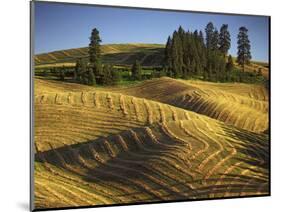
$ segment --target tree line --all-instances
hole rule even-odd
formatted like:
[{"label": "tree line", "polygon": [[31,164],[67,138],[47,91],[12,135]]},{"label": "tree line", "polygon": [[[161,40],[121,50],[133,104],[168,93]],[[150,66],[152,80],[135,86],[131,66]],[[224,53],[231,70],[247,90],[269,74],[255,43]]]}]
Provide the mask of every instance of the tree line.
[{"label": "tree line", "polygon": [[[249,64],[251,59],[250,42],[248,35],[248,31],[246,27],[240,27],[237,39],[238,48],[237,57],[237,62],[242,68],[242,72],[238,71],[234,67],[234,62],[232,57],[228,52],[231,46],[231,38],[227,23],[223,24],[218,31],[211,21],[205,26],[205,33],[197,30],[193,31],[185,31],[181,26],[173,32],[172,36],[169,36],[166,43],[164,54],[164,59],[162,67],[153,68],[150,78],[166,76],[177,78],[189,79],[196,76],[203,80],[224,82],[229,81],[237,81],[242,82],[246,76],[245,69],[245,65]],[[102,41],[97,28],[94,28],[91,33],[88,51],[89,55],[89,60],[83,59],[77,59],[75,68],[73,72],[73,78],[75,82],[90,85],[115,85],[122,80],[121,72],[112,65],[102,64],[101,55],[101,43]],[[137,59],[131,67],[130,74],[130,80],[141,80],[149,78],[144,75],[140,62]],[[63,68],[58,71],[59,79],[64,80],[67,72]],[[261,75],[261,69],[260,71],[254,75]]]},{"label": "tree line", "polygon": [[[231,36],[226,23],[222,25],[219,32],[215,27],[211,21],[205,26],[205,38],[202,31],[195,30],[194,32],[188,31],[186,32],[181,26],[173,32],[172,36],[169,36],[166,43],[165,52],[165,57],[163,66],[167,76],[187,79],[195,75],[202,76],[204,80],[213,81],[219,81],[223,82],[232,80],[237,81],[241,80],[241,76],[237,79],[231,79],[232,74],[234,67],[234,62],[232,56],[227,54],[231,46]],[[245,65],[249,64],[251,59],[250,42],[248,35],[248,30],[244,27],[240,27],[238,35],[238,44],[237,63],[242,67],[243,73],[245,70]]]},{"label": "tree line", "polygon": [[[98,29],[94,28],[91,33],[88,54],[89,52],[89,62],[83,59],[78,59],[75,66],[74,77],[75,81],[85,84],[90,85],[116,85],[122,78],[121,74],[119,70],[115,69],[113,65],[102,64],[101,59],[101,43],[102,41],[100,37]],[[142,71],[140,63],[137,60],[132,66],[131,73],[132,73],[131,80],[141,80],[142,78],[141,73]]]},{"label": "tree line", "polygon": [[81,83],[89,85],[94,85],[98,84],[103,85],[113,85],[117,84],[120,79],[120,77],[119,72],[115,71],[112,65],[107,65],[109,64],[102,65],[101,60],[101,41],[102,41],[100,37],[99,32],[96,28],[94,28],[91,33],[89,47],[89,63],[85,59],[81,59],[81,58],[76,61],[76,64],[74,72],[74,80]]}]

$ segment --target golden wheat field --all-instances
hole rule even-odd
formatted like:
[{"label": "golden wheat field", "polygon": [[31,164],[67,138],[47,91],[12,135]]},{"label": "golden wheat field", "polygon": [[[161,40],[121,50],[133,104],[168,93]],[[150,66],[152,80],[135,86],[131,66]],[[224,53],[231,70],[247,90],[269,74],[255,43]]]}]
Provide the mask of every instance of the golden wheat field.
[{"label": "golden wheat field", "polygon": [[268,91],[261,85],[234,83],[214,83],[190,80],[181,80],[163,77],[158,79],[147,80],[139,84],[120,87],[94,87],[72,83],[35,78],[34,99],[35,130],[34,134],[35,164],[35,208],[50,208],[113,204],[136,203],[213,198],[267,195],[269,191],[269,139],[268,134],[269,118]]}]

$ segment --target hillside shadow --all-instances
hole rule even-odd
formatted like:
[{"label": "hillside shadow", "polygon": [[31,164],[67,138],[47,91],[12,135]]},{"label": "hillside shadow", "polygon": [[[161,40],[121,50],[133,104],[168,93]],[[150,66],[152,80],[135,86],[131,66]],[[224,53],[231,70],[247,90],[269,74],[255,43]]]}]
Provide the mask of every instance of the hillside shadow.
[{"label": "hillside shadow", "polygon": [[[158,160],[158,165],[181,176],[185,176],[185,173],[180,173],[171,163],[182,163],[182,165],[186,165],[181,160],[174,157],[169,157],[171,165],[167,162],[161,163],[160,159],[163,157],[168,157],[167,152],[171,151],[171,146],[159,145],[148,141],[142,142],[145,144],[137,144],[126,130],[120,134],[130,148],[126,152],[117,141],[117,136],[113,135],[103,138],[99,138],[95,140],[88,141],[78,144],[66,146],[42,152],[35,153],[35,161],[40,162],[46,162],[60,168],[79,176],[86,182],[93,183],[101,181],[102,183],[110,185],[122,185],[123,189],[127,187],[145,194],[156,199],[160,198],[152,191],[157,190],[164,190],[168,193],[178,198],[186,198],[185,195],[172,189],[171,186],[175,186],[180,187],[181,190],[187,190],[192,193],[196,192],[190,187],[178,180],[178,178],[174,178],[156,170],[150,165],[152,161]],[[118,147],[120,152],[116,152],[114,157],[110,155],[110,150],[105,148],[109,142],[113,149]],[[144,128],[134,128],[133,130],[139,135],[144,133]],[[162,186],[164,182],[168,183],[167,186]],[[142,183],[150,186],[145,188]],[[163,179],[163,182],[159,182],[159,180]],[[79,169],[84,171],[75,171]]]},{"label": "hillside shadow", "polygon": [[[265,134],[261,133],[261,134],[248,131],[243,129],[233,127],[221,126],[225,133],[226,132],[229,137],[235,137],[240,141],[238,146],[237,144],[236,147],[237,152],[241,153],[243,157],[236,158],[240,161],[241,161],[250,166],[255,166],[266,170],[269,171],[269,165],[270,167],[269,160],[269,138],[267,134]],[[228,141],[231,142],[233,141]]]},{"label": "hillside shadow", "polygon": [[[84,181],[88,183],[100,183],[121,192],[116,198],[123,198],[128,195],[133,198],[139,195],[145,195],[145,201],[151,201],[167,199],[188,199],[187,195],[193,198],[210,198],[210,194],[214,195],[224,195],[226,192],[234,195],[261,192],[266,193],[269,191],[267,174],[268,166],[268,145],[266,145],[266,136],[226,126],[222,128],[230,136],[235,136],[241,141],[242,145],[235,145],[237,150],[243,156],[235,159],[244,162],[242,170],[248,169],[254,172],[260,172],[264,177],[258,175],[248,176],[233,172],[224,175],[222,180],[219,175],[215,175],[211,178],[205,180],[203,176],[198,175],[194,178],[189,178],[184,171],[177,170],[175,164],[180,165],[188,170],[189,168],[188,164],[184,164],[180,159],[170,157],[167,153],[177,151],[172,149],[173,145],[181,145],[172,141],[170,145],[159,145],[147,140],[141,145],[134,141],[132,135],[126,131],[120,133],[128,147],[127,152],[121,145],[116,135],[111,135],[107,137],[86,141],[82,143],[62,147],[38,153],[35,156],[35,161],[40,162],[46,162],[55,166],[55,167],[80,177]],[[143,141],[145,132],[143,128],[132,128]],[[120,149],[114,153],[108,148],[106,142],[110,143],[111,149]],[[158,191],[165,191],[166,195],[159,197]],[[251,166],[262,168],[257,170],[251,170]],[[160,160],[165,157],[170,159],[170,162]],[[261,163],[260,156],[263,155],[264,163]],[[167,174],[167,170],[175,175]],[[159,170],[152,167],[159,166]],[[175,186],[180,192],[174,190]],[[256,150],[260,152],[258,156]],[[150,166],[152,162],[155,166]],[[188,185],[193,185],[193,189]],[[259,145],[254,146],[255,142]]]}]

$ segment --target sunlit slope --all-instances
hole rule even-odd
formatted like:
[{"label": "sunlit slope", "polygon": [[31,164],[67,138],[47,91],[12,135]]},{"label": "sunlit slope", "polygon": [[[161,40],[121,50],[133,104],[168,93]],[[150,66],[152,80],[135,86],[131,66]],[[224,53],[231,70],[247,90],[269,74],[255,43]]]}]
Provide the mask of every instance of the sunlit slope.
[{"label": "sunlit slope", "polygon": [[243,196],[268,194],[268,137],[264,134],[257,134],[231,127],[211,119],[206,120],[201,116],[196,118],[188,117],[184,119],[159,122],[149,126],[132,128],[116,134],[85,142],[80,144],[69,145],[36,153],[35,178],[35,202],[36,208],[52,207],[64,207],[109,204],[130,203],[171,200]]},{"label": "sunlit slope", "polygon": [[96,90],[96,88],[92,86],[89,86],[81,84],[75,83],[70,83],[61,81],[51,80],[47,80],[36,78],[35,77],[34,84],[34,91],[35,95],[42,94],[53,93],[70,92],[80,92],[84,91],[84,92],[88,91],[92,91]]},{"label": "sunlit slope", "polygon": [[161,121],[167,121],[180,119],[184,120],[190,117],[199,117],[196,113],[191,112],[165,104],[153,101],[126,95],[109,92],[96,91],[94,92],[64,92],[37,94],[34,101],[35,107],[35,137],[36,151],[44,151],[60,147],[66,145],[70,145],[95,139],[102,136],[107,136],[111,134],[116,134],[129,129],[152,124]]},{"label": "sunlit slope", "polygon": [[181,108],[196,112],[238,127],[255,132],[262,132],[268,129],[268,92],[262,85],[258,85],[237,83],[213,83],[198,81],[178,80],[165,77],[163,78],[147,81],[139,85],[121,89],[113,89],[112,91],[149,99],[169,104]]},{"label": "sunlit slope", "polygon": [[[107,44],[101,46],[102,58],[103,63],[108,63],[129,65],[133,64],[135,60],[139,60],[142,65],[161,65],[163,59],[164,51],[164,45],[160,44],[142,44],[132,43],[130,44]],[[37,54],[34,58],[36,66],[47,64],[64,63],[71,63],[75,62],[79,58],[88,58],[88,47],[82,47],[84,48],[79,48],[63,50],[56,51],[47,53]]]},{"label": "sunlit slope", "polygon": [[267,126],[268,98],[267,93],[262,86],[241,84],[225,84],[194,81],[176,80],[169,78],[162,78],[146,81],[138,85],[126,87],[95,87],[57,81],[35,79],[35,97],[34,102],[35,124],[35,205],[36,209],[90,205],[150,202],[172,200],[246,196],[251,195],[268,195],[269,141],[268,135],[261,133]]}]

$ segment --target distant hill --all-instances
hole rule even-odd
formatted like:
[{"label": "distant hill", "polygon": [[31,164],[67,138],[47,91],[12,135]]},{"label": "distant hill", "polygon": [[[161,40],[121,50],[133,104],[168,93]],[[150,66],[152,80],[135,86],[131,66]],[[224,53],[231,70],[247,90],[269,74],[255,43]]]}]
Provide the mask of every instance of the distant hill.
[{"label": "distant hill", "polygon": [[[161,44],[150,44],[132,43],[130,44],[107,44],[101,46],[102,56],[102,62],[110,64],[126,66],[130,66],[137,60],[139,60],[142,66],[162,66],[164,58],[164,53],[165,45]],[[38,54],[34,56],[36,68],[47,68],[57,66],[73,67],[75,63],[78,58],[88,58],[88,47],[84,47],[80,48],[76,48],[64,50],[55,51],[47,53]],[[252,61],[251,64],[246,66],[246,71],[251,72],[261,70],[264,77],[268,78],[268,63],[264,62],[256,61]],[[240,68],[236,62],[235,66],[240,69]],[[234,56],[234,60],[236,59]]]},{"label": "distant hill", "polygon": [[[133,64],[135,60],[139,60],[143,66],[157,66],[162,64],[164,53],[164,45],[160,44],[108,44],[101,46],[102,55],[102,59],[103,63],[111,63],[123,65],[129,65]],[[88,58],[88,47],[81,47],[83,48],[78,48],[63,50],[55,51],[47,53],[39,54],[35,55],[35,66],[41,65],[63,63],[74,63],[79,58]]]}]

